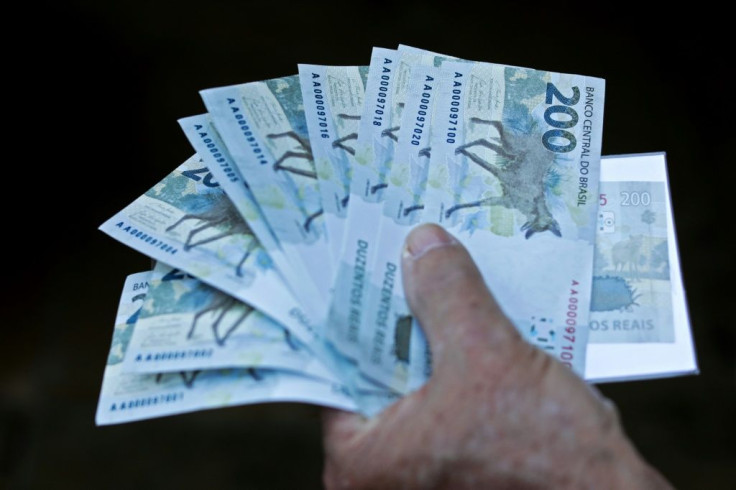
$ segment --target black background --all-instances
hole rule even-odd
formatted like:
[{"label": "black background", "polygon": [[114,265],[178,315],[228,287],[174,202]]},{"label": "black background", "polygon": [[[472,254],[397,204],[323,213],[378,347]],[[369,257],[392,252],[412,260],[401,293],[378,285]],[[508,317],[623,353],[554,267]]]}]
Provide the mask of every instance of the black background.
[{"label": "black background", "polygon": [[233,407],[107,427],[94,426],[94,415],[119,295],[126,275],[150,268],[150,260],[96,230],[99,225],[151,187],[193,153],[175,120],[206,111],[197,92],[201,89],[295,74],[297,63],[368,65],[372,46],[395,47],[399,42],[459,57],[606,78],[603,155],[666,151],[682,265],[700,369],[697,376],[603,385],[600,389],[618,405],[627,432],[644,456],[680,488],[732,489],[736,480],[733,298],[733,248],[734,90],[727,74],[732,57],[727,13],[704,2],[654,11],[619,3],[603,6],[577,2],[530,3],[418,2],[148,1],[65,1],[29,4],[7,15],[4,49],[4,144],[2,240],[4,245],[3,320],[0,341],[0,486],[11,488],[320,488],[321,450],[317,407],[282,404]]}]

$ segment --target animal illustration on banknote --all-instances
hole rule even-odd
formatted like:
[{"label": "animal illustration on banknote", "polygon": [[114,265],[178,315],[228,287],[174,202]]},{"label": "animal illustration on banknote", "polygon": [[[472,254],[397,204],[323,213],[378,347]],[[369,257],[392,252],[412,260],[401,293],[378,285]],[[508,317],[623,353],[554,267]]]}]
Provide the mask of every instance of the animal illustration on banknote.
[{"label": "animal illustration on banknote", "polygon": [[[281,133],[275,133],[267,134],[266,137],[273,140],[280,138],[291,138],[295,140],[298,148],[285,151],[274,163],[273,168],[274,171],[283,171],[311,179],[317,179],[317,174],[314,168],[312,149],[308,139],[302,137],[294,131],[289,131]],[[313,213],[308,215],[303,225],[305,231],[309,232],[311,224],[316,218],[323,214],[323,209],[321,208]],[[283,163],[291,158],[304,159],[309,163],[308,168],[301,168],[293,166],[287,166]]]},{"label": "animal illustration on banknote", "polygon": [[298,342],[291,333],[289,329],[284,328],[284,339],[286,343],[292,351],[298,351],[302,349]]},{"label": "animal illustration on banknote", "polygon": [[641,279],[640,263],[644,257],[643,251],[644,235],[634,235],[613,244],[611,251],[612,261],[615,272],[621,274],[626,274],[631,280],[635,281]]},{"label": "animal illustration on banknote", "polygon": [[[173,224],[166,228],[167,232],[171,231],[184,222],[190,220],[195,220],[201,223],[190,230],[188,234],[183,249],[187,251],[193,248],[231,236],[238,235],[247,235],[250,239],[243,254],[236,267],[235,273],[239,277],[243,277],[243,265],[250,256],[260,245],[247,223],[237,211],[229,199],[222,195],[218,195],[212,206],[202,212],[185,214]],[[209,230],[215,232],[196,240],[197,235]]]},{"label": "animal illustration on banknote", "polygon": [[[298,148],[285,151],[273,164],[274,171],[282,170],[309,178],[313,179],[317,179],[317,175],[313,168],[313,156],[310,142],[306,139],[301,137],[294,131],[289,131],[281,133],[273,133],[265,135],[270,139],[287,138],[291,138],[296,141]],[[310,164],[309,169],[286,166],[282,163],[290,158],[306,159]]]},{"label": "animal illustration on banknote", "polygon": [[[214,295],[209,294],[212,290],[206,287],[208,304],[203,307],[198,309],[191,323],[190,329],[187,335],[187,339],[192,339],[196,329],[198,321],[204,316],[210,314],[217,315],[211,325],[212,332],[216,342],[221,347],[225,345],[228,339],[249,316],[256,311],[251,307],[245,303],[239,301],[233,297],[225,294],[215,293]],[[298,341],[287,328],[282,328],[284,336],[284,341],[292,351],[298,351],[302,349]],[[197,295],[201,290],[195,290],[193,294]],[[225,326],[225,318],[229,315],[228,320]]]},{"label": "animal illustration on banknote", "polygon": [[400,129],[400,126],[395,126],[383,130],[381,133],[382,138],[383,137],[387,137],[391,139],[395,142],[398,142],[398,138],[397,134]]},{"label": "animal illustration on banknote", "polygon": [[[348,144],[347,142],[357,141],[358,136],[358,132],[351,132],[351,133],[336,139],[331,144],[332,148],[339,148],[354,157],[356,152],[355,147]],[[346,159],[344,164],[340,165],[343,161],[338,162],[338,170],[340,171],[341,181],[345,183],[346,194],[340,201],[340,203],[343,208],[347,207],[349,200],[349,167]],[[336,117],[343,120],[361,120],[361,115],[353,115],[342,113],[338,113]]]},{"label": "animal illustration on banknote", "polygon": [[173,377],[179,377],[183,383],[185,387],[189,389],[193,388],[196,379],[200,377],[201,374],[207,374],[217,376],[223,374],[239,372],[244,373],[255,381],[260,382],[264,377],[262,373],[258,368],[252,367],[237,371],[232,369],[222,370],[209,370],[206,372],[202,370],[185,371],[158,373],[154,375],[155,384],[161,384]]},{"label": "animal illustration on banknote", "polygon": [[192,388],[195,380],[202,372],[202,370],[196,370],[192,371],[183,371],[168,373],[157,373],[155,376],[155,381],[157,385],[161,383],[168,378],[172,376],[179,376],[184,384],[188,388]]},{"label": "animal illustration on banknote", "polygon": [[414,204],[416,205],[409,206],[403,209],[403,216],[407,216],[413,212],[419,210],[424,209],[424,205],[422,204]]},{"label": "animal illustration on banknote", "polygon": [[[212,332],[216,342],[220,346],[224,346],[226,341],[230,336],[254,310],[249,306],[241,302],[230,296],[222,294],[216,294],[208,306],[199,310],[194,316],[187,337],[189,340],[193,337],[198,320],[203,316],[212,313],[217,315],[215,319],[211,324]],[[224,327],[224,332],[220,332],[221,323],[225,317],[230,312],[238,313],[236,318],[229,322],[228,326]]]},{"label": "animal illustration on banknote", "polygon": [[[416,176],[416,178],[423,180],[418,186],[420,193],[416,193],[416,189],[413,198],[414,196],[415,203],[409,206],[405,207],[402,211],[403,216],[405,217],[414,212],[424,209],[425,205],[417,202],[423,198],[421,192],[424,190],[426,182],[426,172],[424,174],[420,176]],[[431,147],[422,148],[417,154],[417,158],[425,158],[429,160],[431,156]],[[421,169],[412,165],[411,169],[413,174]]]},{"label": "animal illustration on banknote", "polygon": [[656,271],[662,279],[668,279],[670,274],[669,267],[668,245],[666,239],[662,239],[658,244],[653,247],[650,259],[650,264],[651,270]]},{"label": "animal illustration on banknote", "polygon": [[[346,142],[356,140],[358,136],[357,132],[353,132],[348,134],[333,141],[331,145],[334,148],[339,148],[345,151],[351,155],[355,157],[355,149],[353,146],[349,146]],[[362,119],[360,115],[353,115],[342,113],[340,113],[335,116],[340,119],[358,120]]]},{"label": "animal illustration on banknote", "polygon": [[[553,161],[548,151],[539,142],[539,138],[535,138],[528,134],[507,130],[501,122],[496,120],[489,120],[473,117],[470,122],[494,127],[498,133],[498,137],[481,138],[459,146],[455,149],[455,153],[465,156],[498,179],[502,190],[501,195],[490,197],[473,202],[454,205],[445,211],[445,217],[449,218],[453,213],[461,209],[484,206],[500,206],[520,211],[527,220],[521,227],[527,239],[536,233],[548,231],[559,237],[561,236],[559,225],[547,207],[545,192],[547,179],[549,175]],[[502,163],[490,163],[468,149],[477,146],[489,149],[502,157]]]},{"label": "animal illustration on banknote", "polygon": [[[390,166],[384,164],[388,162],[381,162],[382,164],[379,169],[378,183],[372,186],[370,190],[372,194],[376,194],[381,189],[388,187],[388,183],[386,181],[388,173],[390,169]],[[400,125],[387,128],[381,131],[380,136],[382,138],[389,138],[393,143],[398,142],[398,133],[400,129]],[[399,115],[406,103],[401,102],[397,104]]]}]

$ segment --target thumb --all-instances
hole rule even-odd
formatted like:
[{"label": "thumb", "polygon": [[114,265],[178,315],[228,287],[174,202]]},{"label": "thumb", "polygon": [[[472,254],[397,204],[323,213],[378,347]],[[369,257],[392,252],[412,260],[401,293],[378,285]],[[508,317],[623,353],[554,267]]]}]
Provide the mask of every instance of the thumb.
[{"label": "thumb", "polygon": [[444,359],[458,353],[463,359],[470,349],[480,349],[502,352],[512,343],[520,341],[521,337],[496,302],[468,251],[459,241],[441,227],[433,224],[424,224],[413,229],[406,238],[402,259],[402,275],[405,295],[412,313],[425,332],[432,350],[433,364],[440,370]]},{"label": "thumb", "polygon": [[[360,440],[361,436],[374,422],[370,421],[358,413],[353,413],[327,407],[323,407],[322,412],[322,435],[324,458],[323,479],[328,488],[337,488],[345,485],[339,482],[345,469],[357,472],[356,464],[354,456],[356,442]],[[366,462],[361,462],[364,467]]]},{"label": "thumb", "polygon": [[322,434],[326,445],[325,450],[331,452],[335,446],[346,440],[352,439],[365,430],[369,423],[368,419],[358,413],[349,412],[329,407],[324,407],[321,412],[322,430]]}]

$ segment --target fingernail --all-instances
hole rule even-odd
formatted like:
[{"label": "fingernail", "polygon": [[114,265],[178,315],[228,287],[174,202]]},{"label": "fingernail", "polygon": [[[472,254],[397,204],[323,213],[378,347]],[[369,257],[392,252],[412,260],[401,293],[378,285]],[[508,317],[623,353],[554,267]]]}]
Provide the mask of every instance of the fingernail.
[{"label": "fingernail", "polygon": [[424,224],[418,226],[411,231],[406,239],[404,249],[402,254],[404,258],[411,258],[415,259],[423,255],[432,249],[457,243],[454,237],[447,232],[440,226],[433,224]]}]

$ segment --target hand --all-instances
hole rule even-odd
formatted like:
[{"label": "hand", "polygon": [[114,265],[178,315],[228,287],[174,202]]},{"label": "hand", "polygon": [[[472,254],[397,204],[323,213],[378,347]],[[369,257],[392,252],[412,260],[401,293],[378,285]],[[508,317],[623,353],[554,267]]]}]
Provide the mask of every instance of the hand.
[{"label": "hand", "polygon": [[624,434],[613,405],[569,369],[544,352],[525,342],[495,301],[467,250],[442,228],[425,224],[411,231],[401,260],[405,292],[410,308],[426,333],[433,355],[433,375],[422,388],[396,402],[371,420],[357,414],[325,409],[323,423],[325,459],[324,482],[328,489],[488,489],[526,488],[664,489],[672,487],[642,459]]}]

